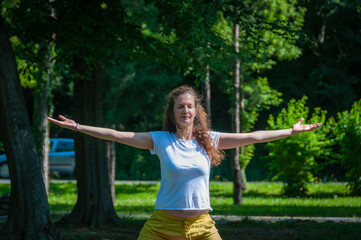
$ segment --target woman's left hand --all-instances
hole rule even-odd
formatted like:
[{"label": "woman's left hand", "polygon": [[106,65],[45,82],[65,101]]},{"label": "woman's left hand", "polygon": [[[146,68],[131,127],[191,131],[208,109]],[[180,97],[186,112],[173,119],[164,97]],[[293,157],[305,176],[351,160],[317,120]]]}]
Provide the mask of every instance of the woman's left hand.
[{"label": "woman's left hand", "polygon": [[292,126],[292,135],[293,135],[304,132],[309,131],[313,131],[318,128],[318,127],[322,125],[321,123],[312,124],[308,124],[302,125],[301,124],[304,120],[304,118],[301,118],[297,123]]}]

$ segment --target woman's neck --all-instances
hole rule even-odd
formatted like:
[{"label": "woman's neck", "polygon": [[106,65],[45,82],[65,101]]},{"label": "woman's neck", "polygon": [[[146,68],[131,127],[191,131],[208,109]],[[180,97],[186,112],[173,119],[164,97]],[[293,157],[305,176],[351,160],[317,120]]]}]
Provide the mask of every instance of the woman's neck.
[{"label": "woman's neck", "polygon": [[175,134],[176,137],[183,140],[192,140],[194,138],[193,135],[193,124],[192,126],[188,126],[183,128],[179,128],[177,125],[177,130]]}]

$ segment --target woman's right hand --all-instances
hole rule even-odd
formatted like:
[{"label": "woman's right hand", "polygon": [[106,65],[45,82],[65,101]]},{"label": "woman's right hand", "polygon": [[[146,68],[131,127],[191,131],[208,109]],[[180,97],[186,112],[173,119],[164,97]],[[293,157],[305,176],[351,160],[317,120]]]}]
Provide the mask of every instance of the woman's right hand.
[{"label": "woman's right hand", "polygon": [[53,123],[54,123],[59,126],[65,128],[72,130],[76,130],[75,129],[77,125],[77,123],[76,122],[61,115],[59,115],[59,117],[62,121],[57,120],[49,117],[46,118]]}]

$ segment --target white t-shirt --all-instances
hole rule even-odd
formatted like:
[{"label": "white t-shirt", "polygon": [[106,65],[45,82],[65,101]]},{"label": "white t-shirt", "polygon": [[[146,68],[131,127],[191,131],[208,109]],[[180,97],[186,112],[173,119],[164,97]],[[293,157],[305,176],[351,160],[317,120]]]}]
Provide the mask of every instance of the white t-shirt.
[{"label": "white t-shirt", "polygon": [[[209,194],[210,159],[203,148],[199,145],[196,139],[190,140],[182,140],[177,138],[174,134],[167,131],[158,131],[156,132],[151,132],[154,146],[154,150],[150,150],[152,154],[157,154],[160,160],[161,170],[161,185],[157,197],[155,207],[157,209],[180,210],[202,210],[211,209],[210,205]],[[219,140],[219,132],[209,132],[210,136],[214,141],[216,148]]]}]

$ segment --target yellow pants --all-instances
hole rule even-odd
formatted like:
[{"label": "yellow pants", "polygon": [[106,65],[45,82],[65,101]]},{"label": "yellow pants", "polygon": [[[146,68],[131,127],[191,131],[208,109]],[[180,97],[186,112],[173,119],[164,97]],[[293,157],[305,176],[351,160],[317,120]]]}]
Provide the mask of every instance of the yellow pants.
[{"label": "yellow pants", "polygon": [[155,209],[154,213],[148,220],[144,225],[137,240],[205,240],[222,240],[215,226],[215,222],[211,218],[208,213],[207,213],[195,218],[182,218],[176,217],[165,212],[161,210]]}]

